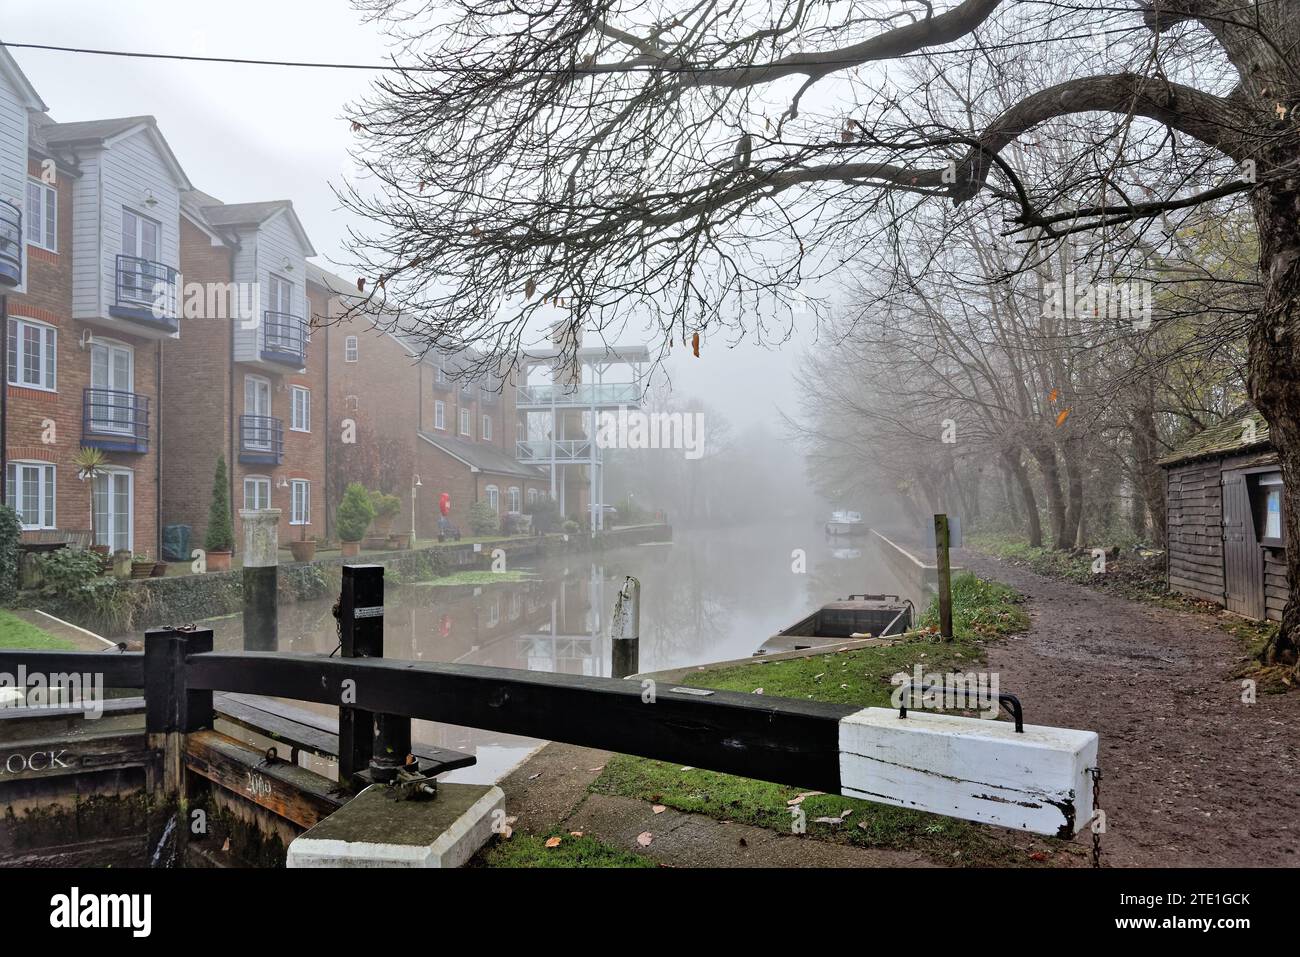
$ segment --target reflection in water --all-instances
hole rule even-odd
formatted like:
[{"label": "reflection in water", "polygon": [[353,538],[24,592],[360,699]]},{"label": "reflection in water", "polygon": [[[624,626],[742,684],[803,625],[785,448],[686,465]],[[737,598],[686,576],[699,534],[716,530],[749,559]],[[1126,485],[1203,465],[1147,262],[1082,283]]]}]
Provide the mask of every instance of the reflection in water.
[{"label": "reflection in water", "polygon": [[[652,671],[750,656],[767,638],[825,602],[856,592],[899,591],[872,542],[849,548],[824,539],[819,524],[809,523],[704,531],[675,531],[675,542],[623,548],[590,556],[553,556],[528,567],[528,580],[481,586],[442,587],[425,584],[388,584],[385,596],[385,654],[389,657],[482,665],[591,676],[610,675],[609,617],[625,575],[637,576],[642,582],[640,669]],[[477,766],[448,774],[445,780],[494,781],[516,765],[541,742],[500,733],[415,721],[412,734],[418,741],[477,754]],[[331,599],[282,606],[279,627],[281,651],[330,654],[339,643]],[[217,648],[238,648],[242,641],[240,617],[213,620]]]}]

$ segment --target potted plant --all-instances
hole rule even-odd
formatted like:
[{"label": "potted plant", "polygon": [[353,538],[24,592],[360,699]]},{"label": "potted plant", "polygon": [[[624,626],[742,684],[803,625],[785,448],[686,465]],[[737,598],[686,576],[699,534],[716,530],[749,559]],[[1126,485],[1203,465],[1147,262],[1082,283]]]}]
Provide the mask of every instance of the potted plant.
[{"label": "potted plant", "polygon": [[147,554],[142,553],[133,555],[131,563],[131,579],[141,579],[151,577],[155,563]]},{"label": "potted plant", "polygon": [[103,451],[95,448],[80,447],[73,460],[77,468],[78,478],[83,481],[91,481],[92,485],[90,514],[92,550],[103,558],[109,557],[110,547],[106,544],[98,544],[95,518],[93,480],[106,473],[107,459]]},{"label": "potted plant", "polygon": [[313,560],[317,544],[314,538],[310,539],[306,537],[307,524],[299,525],[299,540],[290,542],[290,548],[295,562],[309,562]]},{"label": "potted plant", "polygon": [[219,454],[215,472],[212,496],[205,539],[206,566],[209,571],[229,571],[234,541],[229,496],[229,484],[224,454]]},{"label": "potted plant", "polygon": [[355,482],[348,484],[336,514],[336,522],[341,544],[342,557],[356,557],[360,550],[360,543],[375,515],[374,507],[370,495],[362,484]]},{"label": "potted plant", "polygon": [[367,548],[383,548],[388,545],[392,526],[401,506],[400,498],[377,490],[372,490],[369,494],[374,513],[370,534],[367,538],[365,544]]}]

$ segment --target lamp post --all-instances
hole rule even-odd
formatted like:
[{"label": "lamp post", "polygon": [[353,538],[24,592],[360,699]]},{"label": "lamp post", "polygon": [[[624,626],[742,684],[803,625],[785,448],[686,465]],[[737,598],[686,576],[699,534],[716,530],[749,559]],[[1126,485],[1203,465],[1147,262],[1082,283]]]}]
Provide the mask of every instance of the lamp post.
[{"label": "lamp post", "polygon": [[416,544],[416,511],[417,489],[423,486],[419,474],[414,474],[411,496],[411,527],[410,532],[411,544],[411,548],[414,549]]}]

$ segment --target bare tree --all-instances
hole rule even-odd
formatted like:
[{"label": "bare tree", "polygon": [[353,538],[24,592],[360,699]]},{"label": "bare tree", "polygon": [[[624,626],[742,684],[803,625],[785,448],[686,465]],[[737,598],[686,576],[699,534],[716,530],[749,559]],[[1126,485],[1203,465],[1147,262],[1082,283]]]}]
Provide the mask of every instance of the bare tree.
[{"label": "bare tree", "polygon": [[[995,0],[865,2],[800,0],[672,3],[658,0],[362,0],[424,69],[390,73],[354,112],[359,155],[373,183],[345,190],[347,204],[379,225],[354,246],[360,273],[406,313],[422,316],[428,337],[512,347],[525,337],[532,318],[560,305],[571,322],[602,332],[638,308],[669,341],[722,324],[761,335],[789,335],[773,311],[807,278],[835,271],[859,244],[890,233],[863,234],[865,222],[932,226],[934,203],[996,210],[1023,251],[1020,270],[1048,261],[1064,237],[1086,237],[1094,262],[1134,263],[1164,245],[1205,205],[1236,196],[1248,200],[1258,234],[1260,302],[1248,329],[1250,395],[1270,424],[1287,487],[1287,533],[1300,542],[1300,130],[1300,8],[1288,0],[1154,0],[1101,6]],[[1040,126],[1056,121],[1067,159],[1043,179],[1020,161]],[[1065,78],[1025,89],[1010,106],[984,93],[988,76],[1033,76],[1029,61],[1050,62]],[[1269,660],[1296,663],[1300,602],[1294,590]],[[1068,457],[1061,485],[1067,516],[1082,507]],[[924,80],[905,89],[886,85],[890,69],[906,62]],[[973,104],[960,125],[947,116],[953,89],[962,90]],[[1287,556],[1293,588],[1300,585],[1300,547]]]}]

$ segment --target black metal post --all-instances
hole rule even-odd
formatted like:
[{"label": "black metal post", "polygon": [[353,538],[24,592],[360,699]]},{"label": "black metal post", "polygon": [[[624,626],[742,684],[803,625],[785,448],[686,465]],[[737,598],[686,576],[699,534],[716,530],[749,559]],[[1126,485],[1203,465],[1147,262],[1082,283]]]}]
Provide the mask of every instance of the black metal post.
[{"label": "black metal post", "polygon": [[[340,654],[343,658],[383,658],[384,569],[380,564],[344,565],[338,611],[341,647]],[[339,720],[339,782],[350,783],[353,776],[369,767],[374,750],[375,717],[372,712],[352,707],[340,701]],[[407,748],[409,752],[409,722]]]}]

